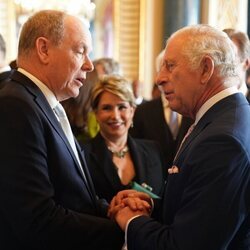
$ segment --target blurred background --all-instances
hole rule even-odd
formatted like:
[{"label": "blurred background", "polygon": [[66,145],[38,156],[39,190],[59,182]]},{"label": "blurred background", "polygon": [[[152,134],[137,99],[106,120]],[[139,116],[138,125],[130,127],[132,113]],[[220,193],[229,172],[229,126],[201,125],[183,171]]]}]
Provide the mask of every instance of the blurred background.
[{"label": "blurred background", "polygon": [[121,64],[124,75],[132,81],[139,80],[143,84],[142,92],[143,96],[148,99],[150,98],[156,72],[155,60],[157,56],[164,48],[166,40],[173,32],[182,27],[187,25],[199,23],[207,23],[220,29],[233,28],[249,33],[249,0],[91,0],[0,0],[0,31],[7,43],[7,60],[10,62],[16,58],[18,36],[21,26],[29,16],[37,10],[46,9],[57,9],[64,10],[72,14],[79,16],[90,28],[93,39],[93,51],[90,57],[94,60],[103,57],[110,57],[115,59]]}]

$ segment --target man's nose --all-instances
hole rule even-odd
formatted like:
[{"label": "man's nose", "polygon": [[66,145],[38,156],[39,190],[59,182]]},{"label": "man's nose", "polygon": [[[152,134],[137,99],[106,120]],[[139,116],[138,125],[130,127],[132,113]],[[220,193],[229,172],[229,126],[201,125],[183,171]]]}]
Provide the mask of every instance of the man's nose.
[{"label": "man's nose", "polygon": [[93,71],[94,67],[93,64],[88,55],[86,55],[86,59],[82,66],[82,69],[87,72],[89,72]]},{"label": "man's nose", "polygon": [[168,79],[167,75],[161,70],[161,72],[160,70],[156,76],[155,81],[155,82],[158,87],[162,87],[166,82],[167,84]]}]

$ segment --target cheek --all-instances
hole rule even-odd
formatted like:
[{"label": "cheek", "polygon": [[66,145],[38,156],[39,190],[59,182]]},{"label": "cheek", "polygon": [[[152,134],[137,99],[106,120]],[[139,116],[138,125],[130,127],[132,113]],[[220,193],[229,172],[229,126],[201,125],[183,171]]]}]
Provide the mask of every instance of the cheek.
[{"label": "cheek", "polygon": [[[71,61],[66,65],[65,63],[63,67],[64,67],[64,71],[67,72],[68,75],[71,76],[77,72],[79,69],[80,71],[81,65],[76,61],[78,60],[75,60],[71,59]],[[63,61],[65,61],[64,59]]]},{"label": "cheek", "polygon": [[97,122],[101,125],[104,125],[104,127],[106,123],[110,118],[110,116],[108,112],[106,113],[107,112],[102,112],[97,114],[96,113],[96,118]]},{"label": "cheek", "polygon": [[179,71],[172,74],[172,80],[175,84],[175,88],[180,88],[185,87],[186,83],[187,80],[188,82],[188,75],[184,73],[186,72],[181,72],[179,69]]},{"label": "cheek", "polygon": [[98,113],[95,113],[96,119],[98,123],[100,123],[102,119],[102,115]]},{"label": "cheek", "polygon": [[125,114],[124,113],[124,117],[125,117],[127,121],[132,121],[133,117],[133,112],[129,111]]}]

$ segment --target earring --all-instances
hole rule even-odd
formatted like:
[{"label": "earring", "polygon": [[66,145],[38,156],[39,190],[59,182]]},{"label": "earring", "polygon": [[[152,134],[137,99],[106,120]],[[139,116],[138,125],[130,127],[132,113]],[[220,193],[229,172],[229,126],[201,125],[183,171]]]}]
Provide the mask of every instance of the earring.
[{"label": "earring", "polygon": [[130,127],[133,128],[134,126],[133,122],[132,120]]}]

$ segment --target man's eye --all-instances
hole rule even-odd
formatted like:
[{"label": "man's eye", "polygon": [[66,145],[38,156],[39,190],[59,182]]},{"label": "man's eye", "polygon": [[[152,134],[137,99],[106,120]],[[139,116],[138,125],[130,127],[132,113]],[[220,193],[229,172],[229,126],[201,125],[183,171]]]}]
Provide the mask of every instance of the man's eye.
[{"label": "man's eye", "polygon": [[85,54],[84,53],[84,51],[78,51],[77,53],[81,55]]},{"label": "man's eye", "polygon": [[173,69],[175,65],[172,63],[167,63],[166,65],[167,69],[171,72]]}]

